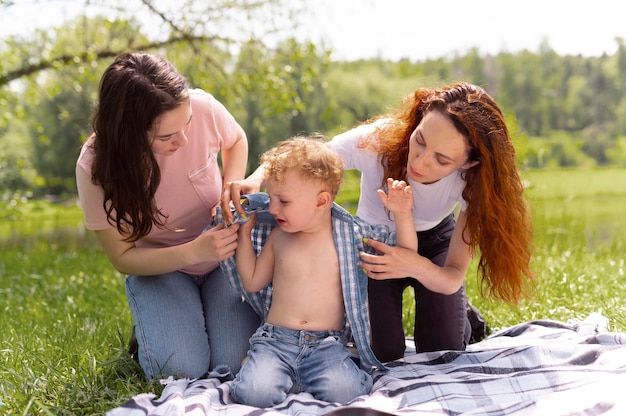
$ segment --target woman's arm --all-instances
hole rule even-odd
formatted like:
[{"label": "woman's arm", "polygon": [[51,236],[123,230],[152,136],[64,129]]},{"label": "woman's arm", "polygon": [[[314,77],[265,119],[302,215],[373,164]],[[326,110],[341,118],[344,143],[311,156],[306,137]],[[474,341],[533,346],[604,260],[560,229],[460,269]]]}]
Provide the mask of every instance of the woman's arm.
[{"label": "woman's arm", "polygon": [[160,248],[141,248],[132,243],[124,241],[124,237],[114,227],[103,230],[99,230],[95,232],[107,256],[114,267],[121,273],[128,275],[138,275],[147,276],[161,274],[181,269],[194,264],[224,260],[234,255],[237,245],[237,239],[238,223],[225,229],[223,223],[197,236],[196,239],[180,245]]},{"label": "woman's arm", "polygon": [[240,127],[235,143],[230,148],[222,150],[223,182],[225,187],[229,182],[243,179],[246,171],[248,155],[248,142],[244,131]]},{"label": "woman's arm", "polygon": [[409,277],[415,278],[428,289],[435,292],[445,294],[453,294],[462,286],[468,268],[472,258],[472,254],[468,245],[463,241],[462,234],[466,219],[465,212],[460,212],[451,240],[448,253],[444,266],[440,267],[414,251],[400,247],[394,247],[370,239],[366,243],[382,254],[376,255],[361,253],[362,264],[363,268],[367,273],[368,277],[379,280]]}]

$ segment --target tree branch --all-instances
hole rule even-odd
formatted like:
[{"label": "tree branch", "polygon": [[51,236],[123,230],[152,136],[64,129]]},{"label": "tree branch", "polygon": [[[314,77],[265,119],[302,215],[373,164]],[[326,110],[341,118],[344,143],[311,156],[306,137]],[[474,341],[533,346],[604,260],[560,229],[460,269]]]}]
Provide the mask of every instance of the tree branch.
[{"label": "tree branch", "polygon": [[179,28],[171,19],[167,18],[164,13],[161,12],[154,7],[151,2],[146,0],[145,0],[140,1],[151,11],[157,15],[172,28],[174,32],[183,33],[184,31]]},{"label": "tree branch", "polygon": [[[86,52],[78,54],[66,54],[47,60],[43,60],[33,64],[27,65],[0,75],[0,88],[14,80],[40,72],[58,66],[58,64],[66,65],[78,62],[84,62],[94,58],[99,59],[114,57],[129,49],[112,50],[108,49],[94,53]],[[198,36],[194,36],[185,33],[170,38],[164,41],[154,42],[148,43],[134,47],[133,50],[148,50],[174,44],[180,42],[202,42],[215,40],[215,37]]]}]

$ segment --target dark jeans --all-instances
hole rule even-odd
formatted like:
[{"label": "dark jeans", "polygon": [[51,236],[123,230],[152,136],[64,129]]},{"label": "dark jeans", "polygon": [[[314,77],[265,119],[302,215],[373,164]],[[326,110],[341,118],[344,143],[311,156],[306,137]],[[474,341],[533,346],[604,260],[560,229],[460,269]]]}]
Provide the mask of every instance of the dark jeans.
[{"label": "dark jeans", "polygon": [[[430,291],[412,277],[399,279],[377,280],[369,279],[368,291],[372,340],[372,349],[379,360],[386,362],[403,357],[405,349],[405,336],[402,324],[402,296],[405,289],[410,286],[415,289],[415,312],[414,335],[417,352],[435,351],[447,349],[456,350],[464,350],[469,342],[471,334],[471,326],[468,317],[468,305],[464,285],[453,295],[444,295]],[[440,266],[444,265],[455,224],[454,218],[452,214],[430,230],[418,232],[418,253]]]}]

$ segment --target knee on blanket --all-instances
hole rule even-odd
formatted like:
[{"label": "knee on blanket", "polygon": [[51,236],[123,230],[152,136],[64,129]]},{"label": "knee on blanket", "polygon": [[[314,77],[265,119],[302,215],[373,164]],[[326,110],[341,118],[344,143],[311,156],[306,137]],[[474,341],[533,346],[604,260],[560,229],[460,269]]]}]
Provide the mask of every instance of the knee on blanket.
[{"label": "knee on blanket", "polygon": [[326,374],[323,380],[308,387],[305,391],[311,393],[315,399],[327,402],[334,402],[346,404],[358,396],[369,394],[371,390],[373,383],[372,377],[367,373],[357,369],[358,374],[351,374],[347,376],[345,371],[339,370],[335,372],[331,371]]}]

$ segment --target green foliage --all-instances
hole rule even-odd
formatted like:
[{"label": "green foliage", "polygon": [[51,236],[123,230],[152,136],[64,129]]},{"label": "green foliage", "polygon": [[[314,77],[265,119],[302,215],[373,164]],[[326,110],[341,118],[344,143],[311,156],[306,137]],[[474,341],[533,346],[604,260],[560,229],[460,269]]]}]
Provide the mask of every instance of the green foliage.
[{"label": "green foliage", "polygon": [[30,170],[28,161],[15,152],[10,153],[5,149],[0,149],[0,193],[1,191],[0,201],[6,201],[12,199],[10,196],[17,190],[27,189],[30,184],[29,177]]},{"label": "green foliage", "polygon": [[277,50],[270,50],[254,42],[246,43],[238,56],[233,76],[235,82],[229,86],[234,90],[230,94],[226,90],[223,101],[242,125],[248,137],[249,145],[249,171],[256,168],[260,154],[277,142],[298,134],[319,131],[324,118],[325,106],[318,105],[326,101],[326,87],[322,81],[328,62],[328,54],[311,43],[297,43],[294,39],[289,39],[278,46]]},{"label": "green foliage", "polygon": [[[29,36],[11,36],[0,50],[0,103],[16,103],[2,108],[13,109],[0,114],[0,138],[7,127],[25,126],[30,140],[20,148],[28,148],[28,160],[31,166],[36,166],[37,176],[31,181],[35,195],[52,194],[66,196],[75,194],[74,166],[80,145],[90,133],[90,120],[99,78],[111,58],[123,51],[145,49],[167,55],[196,86],[205,88],[226,103],[236,101],[242,85],[231,81],[239,75],[232,73],[233,64],[237,59],[237,49],[246,37],[279,29],[284,30],[295,24],[294,15],[301,7],[302,1],[269,0],[262,2],[199,2],[191,0],[174,4],[119,0],[111,2],[97,2],[98,13],[110,7],[106,17],[88,17],[87,9],[92,9],[89,1],[85,6],[85,14],[52,30],[39,30]],[[283,61],[277,68],[294,67],[300,65],[299,75],[286,84],[280,76],[275,78],[281,83],[268,91],[278,94],[286,92],[294,97],[286,102],[289,114],[303,113],[305,96],[298,88],[306,88],[317,80],[314,66],[305,61],[304,56],[311,51],[311,45],[292,45],[270,54]],[[151,20],[155,25],[140,25],[131,13],[133,4],[157,18]],[[262,97],[276,106],[283,97]],[[264,50],[263,43],[251,41],[260,51]],[[260,122],[266,125],[271,117],[264,117]],[[144,32],[150,32],[153,39],[148,39]],[[298,50],[308,51],[300,57]],[[251,20],[261,24],[250,25]],[[160,25],[164,30],[155,30]]]},{"label": "green foliage", "polygon": [[69,203],[62,204],[49,202],[41,200],[28,200],[28,198],[22,198],[0,207],[0,218],[4,221],[0,221],[0,246],[5,246],[19,245],[23,248],[35,248],[40,244],[45,244],[54,247],[63,247],[73,250],[88,242],[88,237],[93,237],[92,233],[87,233],[84,224],[82,211],[78,205]]},{"label": "green foliage", "polygon": [[607,150],[606,154],[610,165],[619,166],[626,166],[626,135],[618,137],[615,141],[615,146]]},{"label": "green foliage", "polygon": [[[17,111],[6,115],[7,140],[23,134],[19,144],[7,158],[23,157],[24,152],[27,158],[22,165],[36,167],[36,176],[30,178],[24,175],[23,179],[37,196],[48,194],[70,196],[75,195],[75,164],[81,144],[89,133],[91,112],[95,100],[98,81],[105,64],[97,60],[95,55],[88,50],[82,56],[73,58],[71,66],[54,61],[54,57],[71,55],[84,47],[83,41],[92,44],[108,43],[112,37],[119,48],[128,48],[132,38],[141,38],[138,29],[125,21],[111,22],[102,18],[94,18],[87,27],[82,19],[78,19],[52,31],[38,31],[31,40],[19,42],[10,52],[16,55],[35,56],[42,60],[52,62],[49,70],[21,78],[19,87],[21,99],[16,102]],[[11,189],[25,189],[25,185]],[[9,92],[6,99],[13,99]],[[83,37],[77,37],[76,33],[81,33]],[[24,141],[22,137],[27,137],[29,141]]]},{"label": "green foliage", "polygon": [[525,51],[483,56],[476,47],[461,55],[415,62],[405,59],[395,62],[373,59],[348,62],[332,61],[332,53],[309,42],[291,39],[290,24],[297,25],[296,12],[306,7],[303,2],[201,2],[189,0],[176,5],[129,1],[142,10],[146,8],[159,24],[142,26],[130,12],[129,4],[119,1],[110,5],[114,18],[81,16],[54,29],[8,38],[0,50],[0,134],[5,154],[0,155],[0,176],[13,178],[1,186],[13,191],[70,196],[75,195],[74,163],[80,145],[90,133],[90,119],[100,75],[115,54],[128,49],[146,49],[166,55],[189,80],[191,86],[203,88],[221,100],[243,126],[250,143],[248,170],[255,169],[260,154],[278,141],[300,133],[319,132],[330,137],[390,108],[418,87],[430,87],[463,80],[482,85],[501,104],[515,140],[518,164],[525,167],[571,167],[624,165],[623,147],[617,138],[626,136],[626,47],[623,39],[617,38],[618,52],[600,57],[558,56],[545,41],[537,52]]},{"label": "green foliage", "polygon": [[25,156],[20,152],[10,151],[12,142],[14,142],[13,138],[8,133],[5,137],[6,145],[0,148],[0,228],[5,227],[20,220],[22,216],[21,208],[32,196],[31,188],[33,173]]},{"label": "green foliage", "polygon": [[332,136],[354,126],[358,123],[385,112],[401,103],[401,99],[419,86],[430,86],[433,81],[430,77],[414,75],[409,68],[410,64],[399,65],[378,60],[363,61],[342,63],[342,62],[333,63],[330,67],[326,78],[327,88],[329,92],[326,103],[328,116],[327,135]]},{"label": "green foliage", "polygon": [[582,151],[583,141],[579,136],[573,136],[561,131],[553,131],[549,137],[533,137],[528,140],[528,153],[526,161],[526,166],[533,168],[553,168],[562,167],[566,168],[581,167],[592,167],[596,165],[596,161],[587,155]]},{"label": "green foliage", "polygon": [[356,215],[356,210],[358,203],[360,192],[360,172],[353,170],[344,172],[344,177],[338,194],[335,199],[335,202],[348,210],[351,214]]}]

